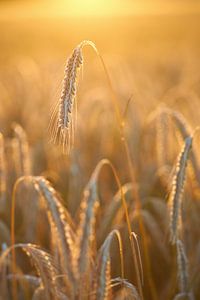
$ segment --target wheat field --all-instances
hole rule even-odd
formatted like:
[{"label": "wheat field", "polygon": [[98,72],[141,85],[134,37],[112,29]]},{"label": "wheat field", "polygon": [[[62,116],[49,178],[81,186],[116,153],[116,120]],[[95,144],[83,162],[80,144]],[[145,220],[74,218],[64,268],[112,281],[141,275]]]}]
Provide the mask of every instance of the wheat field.
[{"label": "wheat field", "polygon": [[46,6],[30,6],[20,1],[1,1],[0,6],[0,34],[1,38],[0,67],[0,300],[139,300],[200,299],[200,159],[199,155],[200,139],[200,64],[199,60],[200,42],[199,12],[192,9],[188,1],[184,1],[185,5],[180,11],[176,0],[176,10],[165,13],[141,12],[134,15],[111,15],[112,9],[110,5],[110,15],[70,16],[54,15],[46,10]]}]

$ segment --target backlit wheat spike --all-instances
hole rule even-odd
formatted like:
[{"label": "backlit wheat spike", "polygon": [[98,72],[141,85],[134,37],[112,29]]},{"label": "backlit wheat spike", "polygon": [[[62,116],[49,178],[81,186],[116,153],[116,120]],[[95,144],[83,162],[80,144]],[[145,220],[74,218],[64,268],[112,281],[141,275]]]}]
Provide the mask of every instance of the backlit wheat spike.
[{"label": "backlit wheat spike", "polygon": [[6,166],[5,151],[4,138],[2,134],[0,132],[0,212],[3,212],[5,208],[6,202]]},{"label": "backlit wheat spike", "polygon": [[[160,119],[164,120],[165,118],[170,117],[175,125],[176,129],[176,133],[184,140],[189,136],[191,135],[193,131],[191,126],[189,123],[181,113],[177,111],[161,105],[158,109],[157,109],[149,116],[147,124],[155,120],[156,120],[158,124]],[[200,175],[198,163],[197,156],[193,149],[192,153],[191,154],[191,162],[198,182],[200,182]],[[158,158],[163,156],[163,152],[165,152],[164,148],[163,151],[159,151],[158,154],[159,154]],[[166,144],[166,133],[163,137],[165,140],[165,146]],[[160,143],[158,139],[158,141],[159,145]],[[161,137],[158,138],[160,139]]]},{"label": "backlit wheat spike", "polygon": [[58,199],[57,193],[47,180],[42,177],[35,177],[34,179],[36,186],[43,198],[48,212],[48,215],[52,229],[52,233],[56,234],[54,238],[56,239],[61,261],[61,267],[63,271],[69,276],[70,281],[74,281],[74,274],[72,269],[74,257],[73,254],[75,250],[74,240],[73,242],[74,237],[70,226],[67,221],[67,215],[65,214],[65,210],[61,203]]},{"label": "backlit wheat spike", "polygon": [[65,72],[61,94],[59,102],[56,106],[52,114],[49,127],[52,132],[52,138],[53,142],[59,141],[57,142],[63,146],[63,152],[69,152],[72,145],[73,145],[74,135],[74,110],[76,98],[77,90],[77,81],[80,68],[83,63],[83,55],[82,51],[84,46],[88,45],[92,47],[98,54],[97,49],[94,43],[88,40],[84,40],[74,49],[71,55],[67,60],[65,70]]},{"label": "backlit wheat spike", "polygon": [[155,110],[150,114],[147,121],[147,125],[153,122],[153,121],[157,121],[160,117],[165,118],[163,117],[167,116],[171,117],[173,121],[179,130],[181,134],[184,139],[192,133],[192,129],[190,125],[181,113],[166,106],[162,104]]},{"label": "backlit wheat spike", "polygon": [[[191,135],[193,131],[190,125],[187,121],[182,114],[176,111],[171,110],[170,112],[173,120],[178,130],[178,132],[181,136],[184,141],[188,136],[190,136]],[[193,149],[192,153],[191,151],[191,156],[190,160],[196,176],[198,183],[200,183],[200,175],[198,161],[198,156],[195,151],[195,149]]]},{"label": "backlit wheat spike", "polygon": [[172,189],[170,195],[169,201],[170,223],[170,238],[172,243],[176,243],[178,236],[178,227],[181,215],[180,214],[181,203],[183,190],[185,181],[186,168],[190,150],[192,146],[192,142],[193,138],[192,136],[185,138],[185,143],[178,158],[172,184]]},{"label": "backlit wheat spike", "polygon": [[[183,141],[194,132],[190,124],[189,123],[181,113],[175,110],[173,110],[169,108],[165,108],[163,111],[164,114],[166,114],[171,117],[171,118],[175,125],[177,129],[176,131],[181,137]],[[190,158],[195,174],[197,178],[198,182],[200,182],[199,168],[197,158],[197,156],[194,150],[194,148],[192,152],[191,151],[191,156]]]},{"label": "backlit wheat spike", "polygon": [[[96,299],[99,300],[105,300],[110,299],[109,294],[111,289],[110,268],[110,249],[112,241],[115,235],[117,237],[120,247],[121,248],[122,243],[120,234],[118,230],[114,230],[110,232],[99,251],[99,253],[97,259],[97,292]],[[121,250],[120,248],[121,255],[120,253],[121,261],[121,265],[123,269],[123,259],[122,248]],[[123,271],[122,269],[122,275],[124,276]]]},{"label": "backlit wheat spike", "polygon": [[54,282],[54,278],[56,277],[57,273],[57,271],[53,263],[53,258],[46,252],[38,247],[38,246],[30,244],[21,244],[22,248],[26,253],[29,257],[30,256],[42,280],[43,285],[45,290],[45,296],[49,299],[58,299],[57,296],[57,288]]},{"label": "backlit wheat spike", "polygon": [[183,139],[184,139],[192,133],[192,129],[190,125],[181,113],[177,111],[168,109],[167,111],[172,118],[175,124],[179,130],[179,131],[181,134]]},{"label": "backlit wheat spike", "polygon": [[17,174],[19,178],[21,176],[26,176],[31,175],[31,164],[29,147],[27,139],[27,136],[23,128],[18,124],[15,124],[13,125],[15,137],[14,142],[15,140],[15,146],[13,150],[14,152],[14,156]]},{"label": "backlit wheat spike", "polygon": [[3,271],[2,270],[6,264],[7,260],[6,260],[9,256],[12,250],[18,248],[22,249],[32,260],[40,278],[41,278],[43,289],[44,287],[45,295],[45,299],[52,300],[56,299],[57,300],[57,291],[59,286],[56,286],[54,282],[54,278],[58,275],[58,271],[56,267],[53,262],[53,259],[50,254],[40,248],[36,245],[32,244],[16,244],[13,246],[8,248],[1,254],[0,259],[0,271]]},{"label": "backlit wheat spike", "polygon": [[92,182],[88,186],[84,192],[84,197],[81,204],[80,221],[77,231],[77,240],[76,247],[77,251],[74,249],[76,251],[75,272],[79,275],[79,280],[84,284],[79,287],[79,294],[86,296],[89,292],[90,288],[87,283],[91,281],[91,276],[90,272],[92,253],[92,245],[94,241],[95,237],[95,232],[94,232],[96,217],[97,210],[99,206],[99,202],[98,198],[96,182]]},{"label": "backlit wheat spike", "polygon": [[97,188],[97,181],[100,171],[104,164],[108,163],[107,159],[102,159],[97,165],[91,176],[91,177],[84,191],[83,199],[81,202],[80,218],[77,230],[77,243],[76,241],[77,246],[76,248],[78,251],[76,255],[77,256],[75,269],[77,269],[76,273],[80,274],[84,274],[87,270],[89,265],[90,249],[92,242],[94,239],[94,230],[96,218],[96,213],[99,206],[99,202]]}]

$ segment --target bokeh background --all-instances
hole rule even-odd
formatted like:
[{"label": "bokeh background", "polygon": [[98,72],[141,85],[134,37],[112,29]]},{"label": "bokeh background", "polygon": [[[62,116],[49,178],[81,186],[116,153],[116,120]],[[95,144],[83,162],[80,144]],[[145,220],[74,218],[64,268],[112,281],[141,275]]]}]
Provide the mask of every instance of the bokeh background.
[{"label": "bokeh background", "polygon": [[[113,86],[118,97],[120,109],[126,120],[125,133],[128,143],[134,168],[138,193],[141,200],[147,234],[143,238],[138,227],[138,220],[134,212],[134,199],[130,198],[130,216],[134,229],[138,233],[144,270],[144,293],[147,299],[171,299],[178,292],[176,254],[168,242],[168,225],[166,200],[169,193],[170,175],[183,142],[177,135],[172,124],[167,129],[161,142],[167,143],[167,151],[158,154],[156,126],[148,116],[162,104],[183,115],[193,128],[199,125],[200,115],[199,105],[200,89],[200,2],[196,0],[162,0],[71,0],[27,1],[5,0],[0,2],[0,129],[8,141],[13,137],[13,122],[19,123],[25,130],[30,147],[32,174],[37,175],[45,175],[62,196],[65,205],[76,221],[83,190],[91,174],[99,160],[105,157],[109,158],[115,166],[123,184],[131,181],[125,154],[121,141],[108,87],[103,69],[93,50],[89,48],[84,48],[84,66],[79,81],[77,98],[78,106],[78,120],[75,135],[75,145],[70,156],[64,156],[58,147],[49,143],[48,127],[51,109],[59,99],[66,60],[76,45],[84,39],[92,40],[103,57],[110,74]],[[192,174],[187,186],[185,214],[183,235],[192,271],[192,284],[195,295],[198,299],[200,278],[197,276],[199,259],[199,183],[194,183]],[[21,197],[24,214],[19,206],[16,229],[16,242],[35,242],[50,249],[44,217],[39,220],[40,232],[30,231],[37,225],[29,210],[25,197]],[[102,210],[97,220],[98,229],[116,190],[116,185],[110,171],[103,171],[100,180],[100,196],[103,200]],[[111,225],[103,235],[99,228],[97,235],[97,243],[98,249],[112,228],[119,228],[122,233],[126,232],[126,224],[122,209],[113,220]],[[126,276],[131,282],[135,283],[135,274],[130,265],[131,256],[128,241],[127,234],[124,235],[126,262]],[[9,167],[8,199],[11,195],[13,185],[16,175]],[[9,228],[10,199],[8,208],[0,215]],[[114,263],[114,275],[120,274],[118,264]],[[150,268],[146,263],[145,252],[149,252]],[[159,155],[166,158],[162,169],[160,164]],[[114,261],[119,262],[117,251],[113,251]],[[194,148],[199,150],[199,142],[195,139]],[[8,160],[12,167],[12,158],[7,150]],[[152,290],[152,285],[157,288],[156,295]],[[160,175],[166,175],[164,181]]]}]

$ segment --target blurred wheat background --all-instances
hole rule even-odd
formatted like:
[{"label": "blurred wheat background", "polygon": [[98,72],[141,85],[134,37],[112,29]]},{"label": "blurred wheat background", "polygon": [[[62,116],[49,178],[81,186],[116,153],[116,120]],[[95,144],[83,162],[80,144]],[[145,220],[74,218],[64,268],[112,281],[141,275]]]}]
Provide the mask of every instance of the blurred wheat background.
[{"label": "blurred wheat background", "polygon": [[[200,164],[199,160],[200,90],[200,1],[124,0],[81,0],[35,1],[5,0],[0,2],[0,205],[0,299],[128,299],[200,299]],[[65,154],[59,146],[50,142],[49,124],[52,110],[59,101],[66,62],[75,47],[83,40],[93,41],[102,57],[111,80],[110,85],[101,62],[93,50],[87,46],[83,51],[84,62],[76,82],[77,119],[75,123],[74,144],[69,154]],[[112,100],[113,91],[122,120],[118,120]],[[112,237],[122,238],[122,249]]]}]

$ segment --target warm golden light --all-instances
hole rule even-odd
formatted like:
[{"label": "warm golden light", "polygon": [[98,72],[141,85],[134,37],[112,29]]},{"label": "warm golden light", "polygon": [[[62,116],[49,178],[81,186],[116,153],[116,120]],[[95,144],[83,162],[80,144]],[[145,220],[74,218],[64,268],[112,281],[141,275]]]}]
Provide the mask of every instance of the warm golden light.
[{"label": "warm golden light", "polygon": [[164,2],[164,1],[153,0],[149,1],[141,0],[52,0],[30,1],[21,0],[19,1],[0,1],[0,20],[17,19],[41,18],[46,17],[50,18],[61,17],[66,17],[70,16],[74,17],[87,16],[85,17],[106,16],[110,17],[117,16],[152,15],[163,15],[178,14],[184,14],[200,12],[200,2],[192,0],[190,1],[182,0],[181,2],[178,0]]},{"label": "warm golden light", "polygon": [[116,2],[118,1],[100,0],[84,0],[86,1],[80,0],[73,0],[75,1],[70,1],[67,5],[69,14],[78,15],[93,15],[110,14],[112,11],[115,12],[119,6]]}]

